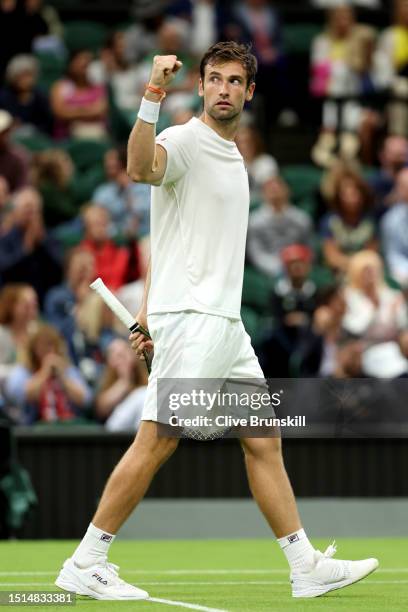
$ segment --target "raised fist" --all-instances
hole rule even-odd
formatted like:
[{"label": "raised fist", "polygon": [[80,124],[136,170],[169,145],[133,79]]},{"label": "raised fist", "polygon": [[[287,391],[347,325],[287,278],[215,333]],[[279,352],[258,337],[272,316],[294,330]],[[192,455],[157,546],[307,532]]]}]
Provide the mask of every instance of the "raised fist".
[{"label": "raised fist", "polygon": [[153,60],[153,65],[150,80],[150,84],[155,87],[164,88],[168,86],[182,66],[182,62],[177,59],[177,56],[171,55],[164,56],[156,55]]}]

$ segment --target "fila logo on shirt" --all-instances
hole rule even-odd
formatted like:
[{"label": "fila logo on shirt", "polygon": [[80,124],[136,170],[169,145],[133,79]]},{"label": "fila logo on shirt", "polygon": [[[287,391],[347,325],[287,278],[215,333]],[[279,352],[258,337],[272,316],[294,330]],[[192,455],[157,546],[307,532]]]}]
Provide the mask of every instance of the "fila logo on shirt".
[{"label": "fila logo on shirt", "polygon": [[300,540],[298,534],[294,534],[290,536],[289,535],[287,539],[289,543],[293,543]]},{"label": "fila logo on shirt", "polygon": [[91,576],[94,578],[95,578],[101,583],[106,586],[108,584],[106,579],[105,581],[99,574],[95,573]]},{"label": "fila logo on shirt", "polygon": [[103,533],[100,539],[100,540],[106,542],[110,542],[112,539],[112,535],[107,534]]}]

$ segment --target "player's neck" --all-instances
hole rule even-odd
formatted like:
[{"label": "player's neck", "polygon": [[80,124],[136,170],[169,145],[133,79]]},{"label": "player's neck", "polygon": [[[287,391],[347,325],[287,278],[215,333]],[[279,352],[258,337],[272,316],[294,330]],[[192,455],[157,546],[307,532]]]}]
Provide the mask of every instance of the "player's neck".
[{"label": "player's neck", "polygon": [[225,139],[230,141],[234,141],[238,128],[239,120],[239,116],[235,119],[230,122],[219,122],[214,119],[204,111],[200,116],[199,119],[209,127],[215,131],[218,135]]}]

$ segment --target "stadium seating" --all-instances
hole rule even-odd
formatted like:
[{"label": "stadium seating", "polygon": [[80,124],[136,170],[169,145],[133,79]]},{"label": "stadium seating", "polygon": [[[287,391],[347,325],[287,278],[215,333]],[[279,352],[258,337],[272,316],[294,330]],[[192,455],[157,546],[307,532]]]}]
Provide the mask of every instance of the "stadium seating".
[{"label": "stadium seating", "polygon": [[40,73],[39,74],[39,85],[42,90],[47,93],[55,81],[61,78],[64,74],[66,66],[66,59],[57,53],[48,50],[46,51],[39,51],[35,54],[39,64]]},{"label": "stadium seating", "polygon": [[291,199],[293,203],[301,208],[313,217],[315,215],[317,207],[317,196],[322,176],[322,171],[314,166],[310,165],[286,165],[281,168],[282,176],[288,184],[291,192]]},{"label": "stadium seating", "polygon": [[108,28],[103,24],[93,21],[80,20],[82,21],[69,21],[64,24],[64,37],[65,43],[69,51],[71,52],[82,49],[87,49],[95,52],[103,46],[108,36]]}]

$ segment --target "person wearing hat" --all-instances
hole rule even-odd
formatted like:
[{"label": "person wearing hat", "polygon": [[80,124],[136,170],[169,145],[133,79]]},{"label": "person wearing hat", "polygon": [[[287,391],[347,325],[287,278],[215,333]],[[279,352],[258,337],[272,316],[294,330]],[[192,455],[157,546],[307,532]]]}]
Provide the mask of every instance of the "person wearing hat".
[{"label": "person wearing hat", "polygon": [[14,192],[27,184],[29,165],[27,156],[24,150],[17,145],[11,143],[9,138],[13,121],[11,114],[4,110],[0,109],[0,174],[6,179],[9,186],[10,192]]},{"label": "person wearing hat", "polygon": [[261,351],[262,355],[261,362],[268,376],[289,377],[291,372],[290,364],[292,357],[300,351],[301,347],[307,339],[313,314],[316,307],[316,284],[309,278],[313,253],[310,248],[301,244],[292,244],[282,250],[280,256],[285,271],[283,276],[278,279],[273,288],[271,298],[271,311],[275,324],[272,331],[263,341]]}]

